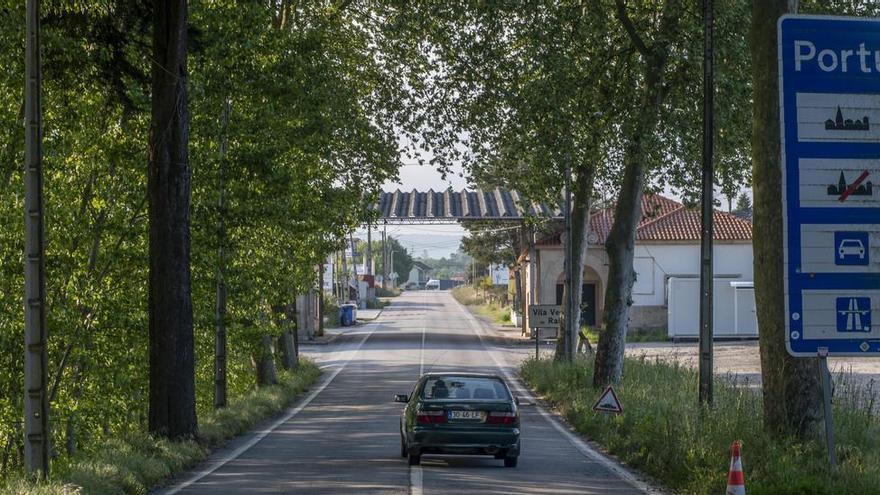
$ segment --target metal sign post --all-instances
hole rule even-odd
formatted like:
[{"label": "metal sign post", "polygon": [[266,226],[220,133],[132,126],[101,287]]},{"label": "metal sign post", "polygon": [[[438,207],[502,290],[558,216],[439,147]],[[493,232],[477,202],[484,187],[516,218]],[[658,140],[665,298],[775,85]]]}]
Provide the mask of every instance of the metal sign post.
[{"label": "metal sign post", "polygon": [[542,328],[551,329],[557,329],[563,316],[563,312],[561,307],[557,305],[542,305],[530,304],[528,307],[528,316],[527,321],[530,328],[534,330],[535,336],[535,343],[536,359],[539,359],[539,353],[540,331]]},{"label": "metal sign post", "polygon": [[832,468],[836,468],[837,464],[835,450],[833,412],[832,407],[832,385],[831,374],[827,362],[827,349],[819,349],[818,355],[820,362],[820,370],[823,399],[824,420],[825,424],[826,442],[828,453],[829,464]]},{"label": "metal sign post", "polygon": [[880,308],[880,72],[875,62],[880,58],[880,21],[850,18],[786,15],[779,20],[780,115],[782,139],[784,256],[785,264],[786,344],[790,355],[815,358],[821,348],[826,356],[880,356],[880,325],[872,324]]},{"label": "metal sign post", "polygon": [[27,0],[26,9],[25,153],[25,165],[24,178],[25,192],[24,295],[24,459],[26,472],[32,476],[49,477],[49,442],[47,382],[45,259],[42,148],[41,82],[39,20],[39,0]]},{"label": "metal sign post", "polygon": [[714,82],[713,59],[713,29],[714,25],[712,0],[703,0],[704,30],[703,129],[702,160],[702,193],[701,238],[700,306],[699,361],[699,403],[712,405],[713,399],[713,269],[713,225],[714,203],[713,198],[714,186],[713,147],[714,120],[713,111]]}]

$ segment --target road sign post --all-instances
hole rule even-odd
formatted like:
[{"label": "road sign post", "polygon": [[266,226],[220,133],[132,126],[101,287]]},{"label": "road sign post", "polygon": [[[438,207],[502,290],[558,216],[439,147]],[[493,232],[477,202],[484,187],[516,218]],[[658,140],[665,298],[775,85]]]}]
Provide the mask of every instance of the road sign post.
[{"label": "road sign post", "polygon": [[880,309],[880,188],[874,186],[880,174],[880,21],[837,17],[786,15],[778,23],[780,90],[784,275],[787,350],[794,357],[819,357],[829,464],[835,468],[831,378],[827,363],[828,356],[880,356],[880,325],[873,325],[872,319]]},{"label": "road sign post", "polygon": [[536,359],[539,359],[539,352],[540,332],[542,328],[553,329],[557,329],[563,316],[561,307],[558,305],[542,305],[530,304],[528,307],[528,317],[527,319],[529,327],[534,330],[535,338]]}]

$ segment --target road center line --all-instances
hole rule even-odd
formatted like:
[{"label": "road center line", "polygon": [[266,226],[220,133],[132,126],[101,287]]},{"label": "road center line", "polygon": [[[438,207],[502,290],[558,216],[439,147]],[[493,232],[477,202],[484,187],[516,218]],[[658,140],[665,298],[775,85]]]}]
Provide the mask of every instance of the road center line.
[{"label": "road center line", "polygon": [[528,389],[513,375],[508,370],[502,363],[503,358],[499,359],[495,352],[487,345],[483,337],[482,323],[477,320],[465,307],[455,300],[456,304],[465,316],[474,332],[492,360],[508,381],[516,389],[516,393],[526,398],[535,408],[539,415],[543,418],[586,458],[596,462],[600,464],[636,488],[647,494],[662,494],[663,492],[638,479],[635,475],[624,467],[594,449],[587,443],[567,428],[552,415],[542,408]]},{"label": "road center line", "polygon": [[211,463],[204,469],[195,473],[183,482],[158,492],[164,495],[172,495],[177,493],[204,478],[229,462],[237,458],[258,443],[270,433],[298,414],[306,407],[326,388],[354,357],[366,341],[381,324],[376,321],[363,328],[369,330],[354,348],[350,349],[345,357],[335,370],[322,381],[320,385],[295,407],[282,417],[275,421],[267,428],[260,431],[252,438],[243,445],[221,458]]}]

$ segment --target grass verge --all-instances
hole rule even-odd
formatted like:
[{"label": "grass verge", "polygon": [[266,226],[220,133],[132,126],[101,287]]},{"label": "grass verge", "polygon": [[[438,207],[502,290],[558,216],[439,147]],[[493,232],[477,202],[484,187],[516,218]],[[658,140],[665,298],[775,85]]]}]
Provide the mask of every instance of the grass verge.
[{"label": "grass verge", "polygon": [[[668,335],[663,329],[651,329],[649,330],[627,333],[626,338],[626,342],[630,343],[649,342],[665,342],[669,340]],[[591,344],[596,345],[599,339],[599,333],[593,328],[583,326],[581,331],[586,333],[588,339]]]},{"label": "grass verge", "polygon": [[475,290],[470,286],[460,286],[451,290],[451,293],[458,302],[470,308],[474,313],[487,318],[499,324],[507,324],[511,323],[510,307],[506,306],[494,301],[490,302],[486,302],[481,293]]},{"label": "grass verge", "polygon": [[54,464],[52,480],[35,484],[20,479],[11,479],[0,483],[0,493],[22,495],[51,495],[86,494],[90,495],[143,494],[162,481],[191,467],[207,457],[210,451],[233,437],[246,432],[260,422],[277,414],[305,392],[320,377],[321,371],[313,362],[303,359],[299,368],[293,372],[280,371],[278,385],[262,388],[232,400],[229,407],[203,415],[199,420],[199,440],[177,442],[156,438],[144,433],[131,433],[122,438],[108,440],[93,450],[81,453],[63,464]]},{"label": "grass verge", "polygon": [[715,379],[715,407],[708,409],[697,405],[697,373],[677,365],[643,359],[627,359],[623,382],[615,389],[624,407],[624,414],[612,417],[592,412],[591,407],[599,392],[591,387],[592,363],[587,357],[571,363],[528,360],[520,371],[528,384],[551,403],[577,431],[596,441],[627,464],[650,474],[677,493],[692,494],[724,493],[729,462],[729,445],[734,440],[742,441],[747,493],[751,495],[857,494],[878,494],[880,476],[880,419],[870,411],[873,404],[856,394],[838,399],[835,410],[837,453],[840,465],[836,473],[828,470],[826,452],[822,443],[768,438],[762,429],[762,407],[760,394],[725,379]]}]

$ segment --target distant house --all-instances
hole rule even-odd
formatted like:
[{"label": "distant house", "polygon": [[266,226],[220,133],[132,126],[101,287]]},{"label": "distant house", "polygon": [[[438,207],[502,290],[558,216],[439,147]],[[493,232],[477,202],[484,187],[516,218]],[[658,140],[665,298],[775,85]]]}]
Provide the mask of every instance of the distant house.
[{"label": "distant house", "polygon": [[[692,287],[700,274],[700,211],[659,195],[645,195],[642,203],[643,217],[637,227],[634,265],[636,280],[633,288],[630,329],[665,329],[673,337],[695,332],[692,322],[699,300]],[[737,288],[750,290],[753,277],[752,226],[750,222],[734,215],[716,210],[714,214],[714,254],[716,335],[734,335],[740,332],[734,327],[741,325],[752,333],[757,332],[753,312],[754,299],[751,291],[751,302],[737,299]],[[582,323],[589,325],[601,324],[608,273],[608,260],[604,245],[613,223],[614,211],[609,208],[592,213],[584,271],[582,311]],[[527,280],[527,299],[537,304],[562,304],[564,276],[563,268],[564,250],[559,232],[537,239],[534,256],[523,253],[524,273]],[[738,303],[752,314],[739,319],[751,321],[738,323],[724,311],[732,311]],[[676,305],[670,305],[670,299],[676,297]]]},{"label": "distant house", "polygon": [[406,284],[416,284],[420,287],[424,287],[429,278],[433,270],[434,269],[424,263],[419,261],[414,261]]}]

